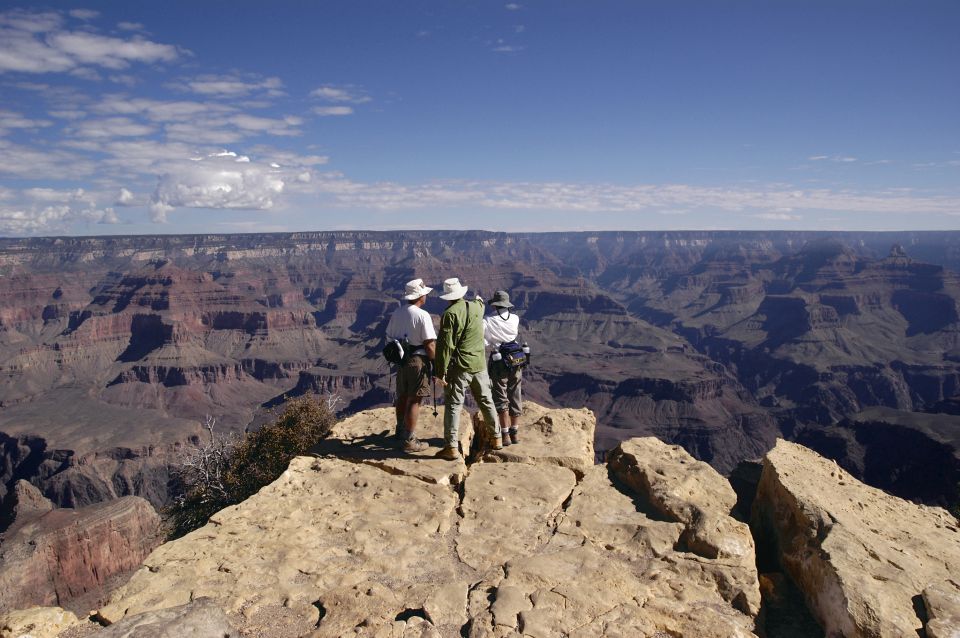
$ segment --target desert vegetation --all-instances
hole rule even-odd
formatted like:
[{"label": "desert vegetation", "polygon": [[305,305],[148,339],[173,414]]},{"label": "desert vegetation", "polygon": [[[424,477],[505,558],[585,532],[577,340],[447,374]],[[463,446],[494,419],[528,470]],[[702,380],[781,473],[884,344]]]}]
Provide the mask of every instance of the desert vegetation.
[{"label": "desert vegetation", "polygon": [[208,415],[204,424],[207,435],[204,441],[186,451],[174,469],[174,496],[171,504],[163,511],[170,538],[177,538],[205,524],[217,511],[244,500],[278,478],[294,457],[307,453],[309,449],[329,434],[336,417],[330,400],[302,397],[286,402],[274,421],[257,430],[240,435],[218,431],[215,418]]}]

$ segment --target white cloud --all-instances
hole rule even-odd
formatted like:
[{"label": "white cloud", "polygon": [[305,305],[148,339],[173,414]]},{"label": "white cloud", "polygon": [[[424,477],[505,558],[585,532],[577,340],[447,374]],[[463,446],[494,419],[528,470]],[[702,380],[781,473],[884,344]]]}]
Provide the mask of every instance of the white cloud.
[{"label": "white cloud", "polygon": [[121,30],[130,31],[144,31],[144,27],[143,23],[122,21],[122,22],[117,23],[117,28]]},{"label": "white cloud", "polygon": [[47,234],[66,231],[69,226],[78,222],[99,223],[118,223],[118,219],[113,208],[99,209],[92,207],[80,208],[67,204],[30,207],[0,207],[0,235],[24,235]]},{"label": "white cloud", "polygon": [[50,126],[52,122],[45,120],[32,119],[24,116],[18,113],[0,108],[0,135],[7,133],[12,129],[31,130]]},{"label": "white cloud", "polygon": [[112,117],[100,119],[84,121],[69,129],[68,133],[83,138],[111,139],[119,137],[140,137],[150,135],[157,129],[153,126],[137,122],[127,117]]},{"label": "white cloud", "polygon": [[836,155],[832,156],[822,155],[817,155],[806,158],[810,161],[826,161],[826,160],[843,163],[849,163],[858,161],[858,158],[850,156]]},{"label": "white cloud", "polygon": [[178,164],[161,177],[151,200],[150,210],[151,218],[156,222],[165,221],[168,213],[179,207],[195,208],[268,210],[274,206],[277,198],[284,190],[286,180],[291,178],[289,172],[258,162],[251,162],[248,157],[224,151]]},{"label": "white cloud", "polygon": [[352,107],[348,106],[323,106],[321,107],[314,107],[311,111],[315,114],[322,117],[329,116],[340,116],[349,115],[354,112]]},{"label": "white cloud", "polygon": [[293,116],[287,116],[281,119],[256,116],[241,113],[228,118],[229,123],[242,130],[257,133],[266,133],[279,136],[295,136],[300,135],[299,129],[295,128],[304,122],[301,118]]},{"label": "white cloud", "polygon": [[798,221],[803,219],[803,216],[780,212],[771,212],[767,213],[761,213],[753,215],[754,218],[765,220],[778,221]]},{"label": "white cloud", "polygon": [[0,175],[9,175],[29,179],[74,179],[90,175],[95,169],[95,162],[85,157],[61,150],[48,150],[16,144],[0,138]]},{"label": "white cloud", "polygon": [[284,95],[282,81],[276,77],[271,77],[260,79],[245,79],[237,75],[218,76],[214,75],[205,75],[194,78],[181,80],[170,85],[174,88],[195,93],[206,96],[224,98],[234,98],[246,96],[256,92],[264,92],[270,97],[278,97]]},{"label": "white cloud", "polygon": [[[77,71],[86,65],[115,69],[127,68],[132,63],[172,62],[181,54],[175,46],[153,42],[138,35],[128,39],[102,35],[88,31],[72,31],[63,28],[63,15],[52,12],[32,12],[21,10],[0,13],[0,72],[43,73]],[[84,10],[77,10],[89,16]]]},{"label": "white cloud", "polygon": [[75,9],[68,12],[70,16],[81,20],[88,21],[93,19],[99,16],[100,12],[95,10],[85,9]]},{"label": "white cloud", "polygon": [[520,4],[514,3],[508,3],[504,6],[507,10],[514,11],[518,10],[522,8]]},{"label": "white cloud", "polygon": [[500,53],[512,53],[521,51],[525,48],[523,46],[502,44],[492,48],[492,51]]},{"label": "white cloud", "polygon": [[329,102],[358,104],[370,102],[371,98],[361,89],[357,87],[348,85],[342,86],[324,85],[310,92],[309,96]]}]

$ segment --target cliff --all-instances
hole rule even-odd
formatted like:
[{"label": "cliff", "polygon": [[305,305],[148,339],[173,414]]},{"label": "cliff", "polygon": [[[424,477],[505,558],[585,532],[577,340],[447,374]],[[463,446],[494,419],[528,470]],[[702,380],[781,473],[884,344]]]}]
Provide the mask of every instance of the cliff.
[{"label": "cliff", "polygon": [[[455,637],[638,636],[656,637],[841,636],[846,638],[953,637],[960,631],[960,524],[943,509],[913,504],[861,483],[836,464],[799,445],[780,440],[764,460],[758,482],[738,494],[711,466],[651,437],[623,441],[601,466],[593,464],[595,419],[588,410],[548,409],[531,403],[521,421],[522,444],[488,452],[465,426],[461,446],[475,451],[467,462],[435,459],[443,423],[425,413],[420,434],[434,447],[418,454],[399,454],[388,443],[394,419],[389,409],[371,410],[342,421],[311,456],[296,458],[283,475],[248,500],[219,512],[202,528],[153,550],[130,580],[86,623],[57,608],[36,608],[0,616],[0,635],[45,637],[162,635]],[[793,589],[807,602],[784,616]],[[37,514],[36,500],[25,494],[26,510]],[[752,508],[751,526],[738,518]]]}]

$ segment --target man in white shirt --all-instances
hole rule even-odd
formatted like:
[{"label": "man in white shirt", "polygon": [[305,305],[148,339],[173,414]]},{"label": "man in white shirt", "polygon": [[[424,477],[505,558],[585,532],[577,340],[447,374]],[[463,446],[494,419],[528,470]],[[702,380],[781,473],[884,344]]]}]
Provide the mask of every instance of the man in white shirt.
[{"label": "man in white shirt", "polygon": [[424,397],[430,397],[431,362],[435,355],[436,333],[432,318],[422,307],[432,289],[425,286],[422,279],[414,279],[405,285],[404,302],[393,313],[386,329],[387,338],[408,342],[411,353],[405,355],[397,374],[396,423],[395,436],[400,440],[403,451],[416,452],[426,449],[427,445],[415,437],[420,404]]},{"label": "man in white shirt", "polygon": [[519,329],[519,317],[511,311],[513,306],[506,291],[498,290],[488,303],[493,312],[484,318],[484,345],[491,349],[491,360],[488,366],[493,398],[500,422],[503,446],[518,443],[518,423],[522,410],[521,386],[522,382],[522,368],[510,368],[499,358],[499,345],[517,341]]}]

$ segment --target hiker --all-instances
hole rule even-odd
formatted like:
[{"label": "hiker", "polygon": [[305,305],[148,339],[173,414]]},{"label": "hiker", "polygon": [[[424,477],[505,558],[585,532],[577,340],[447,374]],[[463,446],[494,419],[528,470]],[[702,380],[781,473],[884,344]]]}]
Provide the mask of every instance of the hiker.
[{"label": "hiker", "polygon": [[435,374],[443,386],[445,403],[444,420],[445,447],[437,456],[450,460],[462,458],[459,449],[459,419],[468,387],[481,411],[484,420],[488,425],[493,449],[502,449],[500,429],[494,407],[486,365],[483,341],[483,299],[464,300],[468,288],[456,278],[444,280],[444,290],[440,297],[449,303],[441,318],[440,334],[436,350]]},{"label": "hiker", "polygon": [[393,313],[386,329],[387,339],[399,340],[406,352],[400,363],[397,375],[396,403],[396,424],[395,437],[405,452],[418,452],[426,448],[427,444],[417,439],[415,435],[421,401],[430,395],[431,363],[435,356],[436,334],[432,318],[422,307],[425,303],[427,296],[433,289],[425,286],[422,279],[414,279],[405,284],[404,302]]},{"label": "hiker", "polygon": [[522,410],[521,386],[522,382],[522,370],[528,360],[529,348],[517,342],[519,330],[519,317],[510,310],[514,308],[506,291],[498,290],[488,302],[492,312],[484,318],[484,342],[491,350],[488,368],[492,386],[492,394],[501,429],[503,446],[518,443],[518,423]]}]

